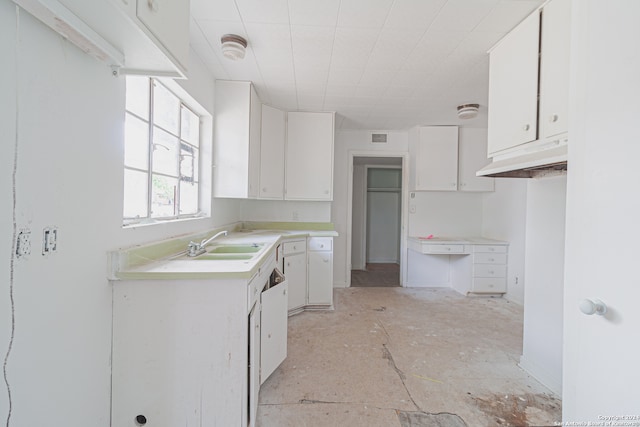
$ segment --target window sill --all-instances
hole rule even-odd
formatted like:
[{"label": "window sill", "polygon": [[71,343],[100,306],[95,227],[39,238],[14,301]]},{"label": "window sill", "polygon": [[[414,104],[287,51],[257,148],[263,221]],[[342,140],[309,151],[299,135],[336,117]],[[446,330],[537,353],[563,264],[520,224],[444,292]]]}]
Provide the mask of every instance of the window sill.
[{"label": "window sill", "polygon": [[139,221],[131,220],[131,222],[125,223],[122,226],[123,229],[130,229],[143,228],[167,224],[184,223],[188,222],[201,220],[210,218],[210,216],[203,214],[197,214],[193,216],[173,219],[144,219]]}]

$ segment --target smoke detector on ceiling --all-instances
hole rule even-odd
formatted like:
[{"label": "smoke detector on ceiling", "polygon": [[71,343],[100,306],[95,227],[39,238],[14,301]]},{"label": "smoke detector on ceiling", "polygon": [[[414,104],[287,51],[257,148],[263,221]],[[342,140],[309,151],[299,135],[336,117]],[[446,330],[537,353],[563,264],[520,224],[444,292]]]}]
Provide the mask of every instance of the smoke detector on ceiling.
[{"label": "smoke detector on ceiling", "polygon": [[221,46],[223,55],[227,58],[234,60],[240,60],[244,58],[245,54],[245,50],[247,46],[247,41],[242,37],[237,35],[231,34],[226,34],[221,37]]},{"label": "smoke detector on ceiling", "polygon": [[475,118],[478,114],[479,104],[464,104],[457,107],[457,113],[459,118],[462,119],[468,119]]}]

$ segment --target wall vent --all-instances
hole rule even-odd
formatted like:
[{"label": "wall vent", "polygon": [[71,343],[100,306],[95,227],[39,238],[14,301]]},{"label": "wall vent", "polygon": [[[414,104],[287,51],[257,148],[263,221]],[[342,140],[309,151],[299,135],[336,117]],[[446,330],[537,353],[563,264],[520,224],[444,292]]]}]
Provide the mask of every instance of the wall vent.
[{"label": "wall vent", "polygon": [[371,136],[371,142],[374,143],[387,143],[387,136],[389,136],[385,133],[372,133]]}]

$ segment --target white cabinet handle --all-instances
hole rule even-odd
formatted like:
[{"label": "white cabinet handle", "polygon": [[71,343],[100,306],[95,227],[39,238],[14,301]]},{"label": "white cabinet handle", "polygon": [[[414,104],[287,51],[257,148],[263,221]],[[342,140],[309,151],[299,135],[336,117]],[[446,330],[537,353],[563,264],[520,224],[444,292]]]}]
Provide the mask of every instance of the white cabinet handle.
[{"label": "white cabinet handle", "polygon": [[496,260],[493,258],[489,258],[489,262],[490,261],[492,262]]},{"label": "white cabinet handle", "polygon": [[263,187],[262,191],[266,193],[267,192],[267,188],[265,187]]},{"label": "white cabinet handle", "polygon": [[157,12],[159,7],[158,4],[157,0],[147,0],[147,3],[150,10],[154,12]]},{"label": "white cabinet handle", "polygon": [[549,118],[549,122],[553,123],[558,121],[559,118],[557,114],[552,114]]},{"label": "white cabinet handle", "polygon": [[579,303],[579,308],[583,313],[587,315],[591,315],[595,314],[602,315],[606,314],[607,310],[607,306],[601,301],[597,299],[589,300],[591,299],[584,299]]},{"label": "white cabinet handle", "polygon": [[528,131],[530,129],[530,125],[529,124],[525,124],[523,127],[524,132],[525,131]]},{"label": "white cabinet handle", "polygon": [[324,259],[323,261],[324,263],[328,263],[330,261],[328,259]]},{"label": "white cabinet handle", "polygon": [[320,248],[324,248],[324,245],[322,244],[321,243]]}]

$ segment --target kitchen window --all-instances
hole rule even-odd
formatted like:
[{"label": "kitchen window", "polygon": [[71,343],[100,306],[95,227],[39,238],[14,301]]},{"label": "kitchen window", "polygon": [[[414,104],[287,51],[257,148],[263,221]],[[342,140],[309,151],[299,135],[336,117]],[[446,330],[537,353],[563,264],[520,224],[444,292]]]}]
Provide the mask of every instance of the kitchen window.
[{"label": "kitchen window", "polygon": [[125,225],[136,223],[175,219],[196,216],[199,212],[199,167],[200,155],[200,116],[179,97],[158,80],[146,77],[130,76],[126,78],[126,102],[124,156],[124,203],[123,216]]}]

